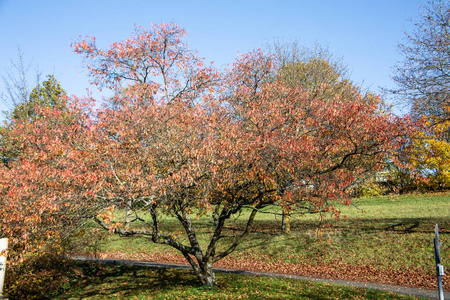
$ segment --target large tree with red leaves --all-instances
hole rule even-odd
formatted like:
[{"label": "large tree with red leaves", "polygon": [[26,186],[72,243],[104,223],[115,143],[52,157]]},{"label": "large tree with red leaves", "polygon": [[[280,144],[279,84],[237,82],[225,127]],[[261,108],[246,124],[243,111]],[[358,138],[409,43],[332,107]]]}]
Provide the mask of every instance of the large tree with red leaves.
[{"label": "large tree with red leaves", "polygon": [[[33,197],[56,217],[93,218],[101,228],[123,236],[140,235],[149,237],[154,242],[171,246],[183,253],[202,285],[215,285],[213,264],[231,253],[250,232],[255,217],[259,210],[272,205],[295,206],[309,212],[333,210],[333,203],[351,201],[346,191],[363,172],[375,170],[404,142],[405,135],[410,129],[409,121],[380,112],[374,100],[369,104],[357,90],[351,102],[335,94],[331,99],[318,96],[319,88],[312,94],[300,86],[296,87],[276,78],[276,66],[271,57],[257,50],[240,56],[229,70],[220,72],[205,64],[182,40],[186,32],[174,24],[152,25],[150,30],[138,26],[134,35],[127,40],[115,43],[107,50],[98,49],[94,39],[83,39],[73,44],[74,51],[84,56],[94,84],[115,89],[117,93],[95,114],[74,98],[64,114],[45,108],[38,122],[15,124],[18,143],[28,155],[18,158],[9,169],[3,168],[1,172],[11,177],[21,173],[20,180],[3,182],[1,188],[8,196],[1,199],[12,208],[23,199]],[[232,216],[241,212],[245,207],[250,210],[246,223],[231,239],[224,226]],[[199,216],[212,218],[207,245],[200,245],[194,219]],[[184,231],[184,238],[161,224],[166,216],[175,217]],[[9,220],[1,225],[11,229],[15,220]],[[29,185],[40,192],[35,194]]]}]

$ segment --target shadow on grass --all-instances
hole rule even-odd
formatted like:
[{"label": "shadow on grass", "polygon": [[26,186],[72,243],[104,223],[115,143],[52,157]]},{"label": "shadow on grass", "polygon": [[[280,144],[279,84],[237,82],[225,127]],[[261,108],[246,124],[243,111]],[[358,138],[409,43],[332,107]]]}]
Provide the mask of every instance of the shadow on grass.
[{"label": "shadow on grass", "polygon": [[299,220],[291,224],[292,231],[300,232],[314,230],[318,228],[342,231],[353,231],[357,230],[361,233],[386,232],[407,233],[434,233],[435,224],[439,223],[442,233],[450,233],[450,217],[447,218],[382,218],[360,219],[343,219],[335,220],[331,219],[320,222],[316,222],[309,220],[305,221]]},{"label": "shadow on grass", "polygon": [[148,293],[167,293],[172,290],[177,289],[193,288],[198,286],[198,282],[195,276],[191,272],[184,270],[158,269],[154,269],[121,265],[108,265],[100,263],[90,262],[78,262],[77,274],[70,282],[63,286],[60,295],[57,299],[89,298],[98,299],[102,299],[109,296],[116,295],[124,298],[136,296]]},{"label": "shadow on grass", "polygon": [[[299,218],[292,218],[290,226],[292,234],[307,234],[314,237],[316,231],[320,230],[322,232],[332,231],[345,234],[357,232],[361,234],[368,233],[383,232],[387,232],[403,234],[414,233],[425,233],[434,234],[434,227],[438,222],[441,233],[450,233],[450,217],[446,218],[400,218],[372,218],[368,219],[358,218],[341,218],[337,220],[332,218],[326,218],[322,221],[316,220],[307,220]],[[280,221],[256,221],[252,227],[252,234],[261,238],[270,240],[282,234]],[[235,230],[241,230],[244,229],[236,225]]]},{"label": "shadow on grass", "polygon": [[248,276],[243,276],[228,274],[218,274],[218,285],[214,287],[201,287],[192,273],[186,270],[180,270],[111,265],[88,262],[78,262],[78,275],[70,282],[56,299],[163,299],[300,299],[415,299],[410,297],[384,293],[374,290],[360,289],[326,283],[317,283],[288,279]]},{"label": "shadow on grass", "polygon": [[[323,258],[337,258],[340,252],[350,253],[359,257],[361,252],[368,255],[362,255],[366,262],[382,264],[381,257],[388,259],[388,253],[399,251],[408,251],[408,255],[417,255],[420,262],[425,263],[426,258],[422,258],[424,250],[430,248],[429,241],[433,239],[435,224],[439,223],[441,236],[444,240],[450,231],[450,217],[448,218],[392,218],[331,220],[320,223],[312,220],[296,220],[291,223],[292,232],[288,235],[282,235],[280,231],[273,235],[274,224],[270,224],[265,232],[263,224],[259,224],[246,241],[240,247],[239,252],[266,254],[274,259],[282,259],[289,262],[300,263],[305,260],[314,261],[319,261]],[[294,253],[301,254],[299,257],[285,258]],[[351,262],[350,258],[345,261]]]}]

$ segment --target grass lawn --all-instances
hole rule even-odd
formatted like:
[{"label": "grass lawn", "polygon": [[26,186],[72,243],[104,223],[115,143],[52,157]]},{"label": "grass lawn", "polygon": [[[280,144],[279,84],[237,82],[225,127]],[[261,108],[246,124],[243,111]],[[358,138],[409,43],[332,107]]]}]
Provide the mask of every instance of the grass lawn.
[{"label": "grass lawn", "polygon": [[[295,216],[291,217],[291,235],[280,235],[280,217],[267,214],[259,214],[252,232],[247,239],[236,251],[222,261],[218,262],[216,266],[243,269],[254,269],[258,271],[277,271],[299,275],[359,280],[435,289],[435,269],[433,243],[435,225],[439,223],[443,264],[448,266],[450,253],[450,194],[413,195],[356,199],[352,205],[340,207],[341,215],[339,219],[326,215],[321,218],[317,215]],[[151,299],[181,298],[186,299],[199,297],[203,293],[207,293],[209,299],[238,299],[234,282],[246,282],[245,285],[252,286],[251,291],[238,294],[246,299],[265,299],[255,294],[266,281],[275,289],[269,293],[283,293],[278,299],[299,299],[299,291],[308,293],[304,299],[311,299],[318,290],[324,289],[324,286],[308,283],[287,281],[280,279],[233,277],[233,275],[217,275],[218,290],[198,289],[196,279],[184,271],[169,271],[141,270],[138,272],[150,272],[149,278],[156,278],[155,272],[163,273],[158,280],[167,281],[167,286],[157,286],[155,291],[147,291],[142,295],[153,295]],[[106,234],[97,245],[96,251],[114,256],[119,255],[123,258],[157,260],[163,259],[176,262],[185,262],[178,252],[167,246],[157,245],[142,237],[125,238]],[[210,221],[200,217],[195,223],[200,229],[198,235],[203,245],[207,243],[211,230]],[[129,285],[147,285],[143,290],[151,289],[142,274],[136,282],[123,279],[117,286],[118,292],[120,284],[126,285],[123,294],[129,290]],[[242,228],[247,212],[243,212],[240,217],[232,220],[227,226],[230,231]],[[161,224],[168,230],[182,231],[175,219],[167,218]],[[352,290],[355,296],[349,299],[367,299],[366,291],[356,292]],[[340,287],[326,286],[330,294],[335,288],[337,293],[346,293],[345,289]],[[348,298],[329,294],[324,299]],[[94,284],[91,288],[97,293],[101,287]],[[444,289],[449,289],[446,277],[444,277]],[[112,281],[106,290],[114,290]],[[385,294],[378,299],[390,299]],[[148,299],[138,297],[126,299]],[[222,295],[216,295],[220,289]],[[369,296],[374,299],[379,296]]]},{"label": "grass lawn", "polygon": [[[443,259],[450,256],[450,194],[416,195],[356,199],[352,206],[341,206],[341,215],[339,219],[326,215],[320,221],[318,215],[296,216],[291,217],[291,235],[279,235],[280,217],[267,214],[259,214],[255,222],[254,231],[231,257],[240,257],[244,254],[257,257],[269,261],[282,261],[292,263],[331,263],[337,261],[350,264],[368,264],[382,268],[412,268],[429,269],[434,273],[434,261],[433,242],[435,226],[438,222],[440,229],[440,238],[443,245],[441,250]],[[152,253],[159,252],[179,254],[168,246],[156,245],[144,238],[124,238],[116,236],[109,236],[106,241],[99,246],[99,251],[104,252],[139,253]],[[211,228],[200,219],[197,223],[204,237],[203,244],[206,245]],[[230,227],[239,228],[245,219],[244,213],[237,219],[231,221]],[[168,227],[179,226],[174,219],[169,219],[164,223]]]},{"label": "grass lawn", "polygon": [[183,270],[159,269],[79,263],[78,276],[63,285],[59,295],[51,299],[164,299],[307,299],[417,299],[416,297],[394,294],[372,290],[354,288],[324,283],[317,283],[288,279],[233,275],[227,274],[217,274],[218,285],[211,288],[199,287],[197,280],[191,272]]}]

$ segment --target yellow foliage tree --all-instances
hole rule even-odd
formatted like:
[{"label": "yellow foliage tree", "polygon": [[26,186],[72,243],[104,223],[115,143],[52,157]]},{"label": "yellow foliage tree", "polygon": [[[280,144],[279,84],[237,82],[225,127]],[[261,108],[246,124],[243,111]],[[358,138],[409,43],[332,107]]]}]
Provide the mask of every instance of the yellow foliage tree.
[{"label": "yellow foliage tree", "polygon": [[[443,121],[438,123],[434,123],[431,118],[425,117],[426,126],[427,130],[421,131],[418,133],[418,137],[413,140],[411,149],[411,164],[426,177],[426,185],[429,189],[440,190],[450,188],[450,141],[447,135],[450,130],[450,120]],[[450,106],[445,109],[450,112]]]}]

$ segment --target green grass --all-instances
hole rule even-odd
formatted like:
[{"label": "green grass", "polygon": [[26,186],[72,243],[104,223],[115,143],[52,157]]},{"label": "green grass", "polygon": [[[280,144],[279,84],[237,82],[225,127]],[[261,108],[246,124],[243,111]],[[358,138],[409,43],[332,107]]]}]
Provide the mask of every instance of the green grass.
[{"label": "green grass", "polygon": [[186,270],[157,269],[82,263],[78,263],[78,275],[61,287],[60,296],[56,296],[52,299],[175,299],[417,299],[416,297],[394,294],[373,290],[354,288],[324,283],[317,283],[288,279],[222,274],[216,274],[219,284],[214,287],[199,287],[196,279],[192,273]]},{"label": "green grass", "polygon": [[[234,259],[242,259],[258,261],[262,263],[277,262],[301,265],[325,265],[335,269],[338,264],[354,266],[369,265],[384,274],[398,270],[409,271],[429,275],[435,272],[433,245],[435,223],[439,224],[441,230],[440,237],[443,244],[441,251],[445,264],[450,256],[450,194],[438,195],[414,195],[355,199],[353,206],[340,206],[341,216],[337,219],[327,214],[320,219],[318,215],[292,216],[291,221],[291,235],[280,235],[280,217],[267,214],[258,214],[252,234],[230,256]],[[415,299],[397,295],[391,295],[374,291],[331,285],[275,278],[258,277],[217,274],[217,288],[198,288],[198,282],[191,272],[179,270],[162,270],[108,266],[66,284],[65,294],[55,299],[259,299]],[[169,247],[155,244],[143,237],[130,237],[126,238],[105,234],[99,245],[99,252],[142,253],[152,254],[159,253],[179,255],[177,251]],[[198,236],[202,245],[206,245],[211,231],[210,221],[203,218],[193,221],[199,229]],[[242,227],[248,213],[244,211],[239,218],[231,220],[227,226],[231,230]],[[182,230],[175,219],[167,217],[162,223],[164,230]]]},{"label": "green grass", "polygon": [[[443,243],[442,257],[450,257],[450,194],[439,195],[416,195],[356,199],[353,205],[340,207],[342,215],[337,220],[331,216],[326,216],[320,221],[317,215],[295,216],[291,218],[291,235],[279,235],[280,218],[270,214],[259,214],[255,222],[254,231],[231,256],[237,258],[244,255],[267,261],[278,261],[303,264],[332,263],[337,261],[348,264],[367,264],[377,268],[402,269],[406,268],[427,270],[434,272],[434,262],[433,241],[435,224],[439,223],[441,230],[440,238]],[[104,244],[100,246],[100,251],[107,252],[138,253],[156,253],[160,252],[176,254],[179,252],[166,246],[154,244],[147,239],[138,237],[128,238],[109,236]],[[207,244],[211,228],[203,218],[195,222],[200,229],[198,236],[203,246]],[[163,223],[167,230],[181,230],[175,219],[167,218]],[[248,212],[244,212],[239,218],[230,222],[227,226],[235,228],[241,226]]]},{"label": "green grass", "polygon": [[[385,218],[443,218],[448,218],[450,213],[450,193],[444,194],[424,194],[397,196],[388,196],[356,199],[353,201],[353,205],[341,207],[342,213],[347,214],[354,218],[374,219]],[[361,213],[361,209],[365,211],[365,213]]]}]

